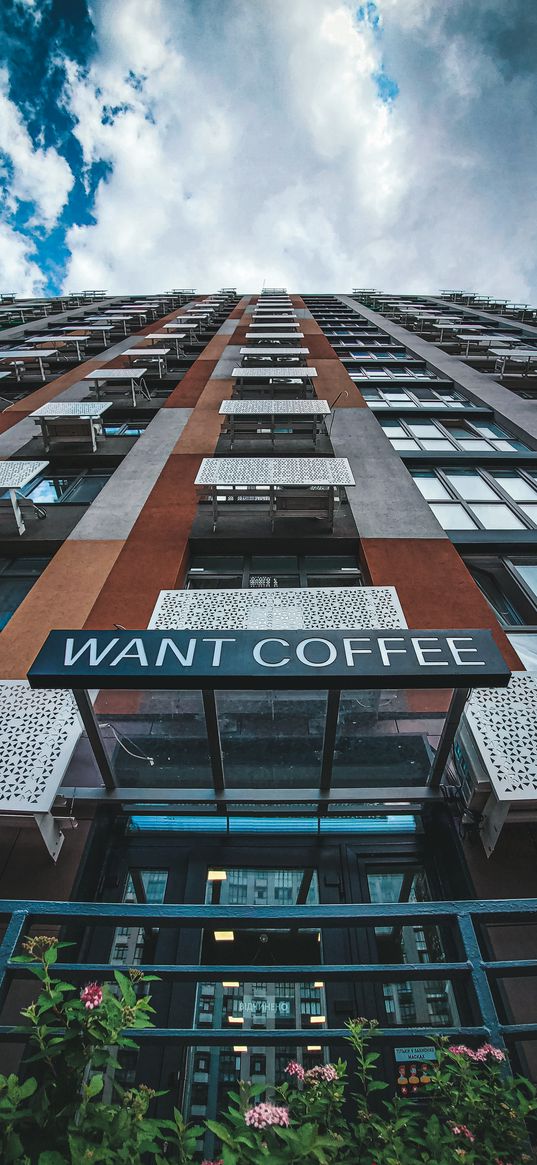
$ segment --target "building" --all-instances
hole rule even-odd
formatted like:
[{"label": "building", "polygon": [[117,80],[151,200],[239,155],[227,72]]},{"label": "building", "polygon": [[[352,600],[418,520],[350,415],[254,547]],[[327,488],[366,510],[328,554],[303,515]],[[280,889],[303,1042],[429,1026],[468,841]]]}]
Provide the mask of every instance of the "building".
[{"label": "building", "polygon": [[65,925],[75,936],[80,964],[174,966],[155,992],[158,1020],[169,1036],[124,1064],[125,1077],[148,1079],[196,1117],[214,1112],[219,1094],[238,1076],[279,1081],[288,1059],[339,1055],[345,1019],[361,1013],[381,1020],[386,1067],[395,1075],[394,1049],[423,1043],[430,1029],[506,1041],[514,1060],[534,1073],[535,982],[537,743],[537,310],[452,290],[433,296],[390,296],[371,289],[301,297],[279,287],[248,295],[226,287],[211,296],[188,289],[121,299],[93,291],[49,301],[4,299],[0,311],[0,611],[1,727],[0,892],[7,929],[0,961],[6,1024],[14,1019],[13,968],[5,970],[22,926]]}]

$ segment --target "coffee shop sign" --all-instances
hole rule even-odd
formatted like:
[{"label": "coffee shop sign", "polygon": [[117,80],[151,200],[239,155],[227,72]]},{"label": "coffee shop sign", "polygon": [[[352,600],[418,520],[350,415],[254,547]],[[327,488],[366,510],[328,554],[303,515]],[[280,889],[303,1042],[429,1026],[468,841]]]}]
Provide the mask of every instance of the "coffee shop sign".
[{"label": "coffee shop sign", "polygon": [[221,687],[253,683],[274,685],[304,679],[334,686],[347,683],[358,677],[382,683],[410,679],[436,686],[506,684],[510,673],[489,630],[322,630],[313,633],[302,630],[210,632],[204,631],[143,631],[51,632],[28,675],[32,686],[111,687],[162,686]]}]

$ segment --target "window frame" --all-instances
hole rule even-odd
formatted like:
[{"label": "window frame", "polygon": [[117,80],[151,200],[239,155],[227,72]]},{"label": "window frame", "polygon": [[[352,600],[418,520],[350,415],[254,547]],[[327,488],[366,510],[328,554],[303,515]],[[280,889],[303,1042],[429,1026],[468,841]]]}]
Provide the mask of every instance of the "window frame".
[{"label": "window frame", "polygon": [[[469,517],[477,527],[478,531],[490,532],[495,529],[500,530],[500,527],[486,527],[470,508],[472,504],[479,504],[479,498],[474,502],[465,500],[446,475],[453,472],[454,466],[446,468],[434,465],[423,470],[415,468],[410,471],[414,481],[419,474],[430,473],[437,476],[449,494],[451,503],[455,502],[462,505]],[[477,473],[497,495],[500,503],[505,503],[508,507],[523,524],[523,529],[537,530],[537,522],[527,515],[498,483],[492,474],[485,468],[473,463],[465,465],[466,472]],[[513,472],[522,476],[537,491],[537,481],[523,466],[516,466]],[[441,506],[450,502],[439,500],[433,503]],[[454,532],[457,527],[450,527]],[[491,501],[491,505],[497,504]],[[426,503],[431,506],[431,502]]]}]

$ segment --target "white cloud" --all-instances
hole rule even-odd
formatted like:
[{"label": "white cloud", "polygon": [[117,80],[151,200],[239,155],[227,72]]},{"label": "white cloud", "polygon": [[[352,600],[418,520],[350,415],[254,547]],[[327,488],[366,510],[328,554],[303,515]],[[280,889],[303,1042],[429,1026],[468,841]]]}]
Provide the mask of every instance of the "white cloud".
[{"label": "white cloud", "polygon": [[[98,51],[86,72],[67,61],[65,97],[87,167],[104,160],[110,169],[95,193],[95,224],[73,227],[66,239],[72,253],[65,285],[101,286],[115,292],[154,290],[184,284],[206,289],[229,283],[254,290],[264,280],[307,290],[346,290],[358,285],[435,291],[440,286],[465,285],[518,298],[537,293],[537,276],[531,258],[536,227],[526,202],[530,178],[527,144],[532,135],[529,81],[524,75],[509,76],[500,53],[505,50],[482,33],[503,19],[503,0],[482,0],[472,18],[464,0],[441,6],[431,0],[378,0],[383,35],[369,22],[356,20],[357,4],[347,0],[288,0],[187,3],[176,0],[97,0],[92,9]],[[401,89],[391,109],[380,100],[374,78],[384,67]]]},{"label": "white cloud", "polygon": [[15,231],[7,223],[0,223],[0,287],[4,293],[9,292],[15,292],[21,296],[31,296],[43,294],[44,280],[39,268],[33,257],[31,243],[21,234]]},{"label": "white cloud", "polygon": [[29,202],[34,204],[33,223],[50,228],[55,224],[66,202],[74,181],[69,165],[53,147],[46,148],[34,146],[19,109],[9,97],[9,77],[6,68],[0,68],[0,150],[7,160],[11,169],[7,197],[7,208],[9,212],[15,211],[19,202]]}]

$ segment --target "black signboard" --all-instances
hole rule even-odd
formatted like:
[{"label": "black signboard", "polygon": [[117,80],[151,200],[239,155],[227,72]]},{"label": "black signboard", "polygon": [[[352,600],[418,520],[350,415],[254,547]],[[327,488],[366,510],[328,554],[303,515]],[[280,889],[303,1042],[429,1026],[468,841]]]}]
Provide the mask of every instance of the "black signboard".
[{"label": "black signboard", "polygon": [[52,631],[28,674],[31,687],[206,689],[279,688],[298,689],[414,687],[441,688],[506,685],[511,674],[489,630],[440,630],[283,630],[251,631],[227,629],[221,632],[200,630],[162,631]]}]

